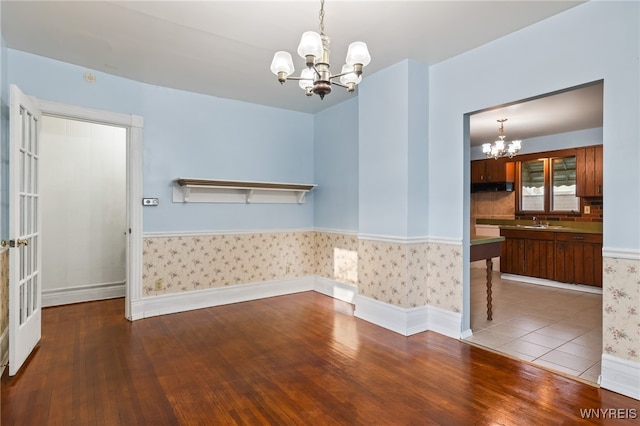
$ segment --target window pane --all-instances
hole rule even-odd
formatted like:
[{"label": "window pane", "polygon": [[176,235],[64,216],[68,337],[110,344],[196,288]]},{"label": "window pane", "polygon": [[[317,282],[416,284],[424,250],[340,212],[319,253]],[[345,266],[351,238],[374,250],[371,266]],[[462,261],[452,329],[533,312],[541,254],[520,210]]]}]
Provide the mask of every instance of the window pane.
[{"label": "window pane", "polygon": [[558,211],[579,211],[579,199],[576,195],[576,157],[569,157],[552,159],[552,203],[551,210]]},{"label": "window pane", "polygon": [[521,210],[528,211],[544,211],[544,191],[545,187],[544,174],[544,160],[534,160],[530,161],[521,162],[522,167],[521,176]]}]

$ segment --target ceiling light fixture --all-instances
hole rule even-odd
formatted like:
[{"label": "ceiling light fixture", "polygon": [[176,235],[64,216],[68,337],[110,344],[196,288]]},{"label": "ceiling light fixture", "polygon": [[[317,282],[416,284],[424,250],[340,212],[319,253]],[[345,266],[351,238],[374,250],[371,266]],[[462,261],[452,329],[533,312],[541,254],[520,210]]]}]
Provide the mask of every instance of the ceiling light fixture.
[{"label": "ceiling light fixture", "polygon": [[505,118],[496,120],[500,123],[499,132],[499,139],[492,144],[490,143],[486,143],[482,145],[483,149],[483,153],[485,153],[487,157],[496,159],[504,157],[508,157],[510,158],[514,157],[521,148],[521,140],[516,140],[509,142],[508,147],[505,144],[504,124],[508,119]]},{"label": "ceiling light fixture", "polygon": [[[346,88],[349,93],[354,92],[357,84],[362,80],[362,68],[370,63],[371,58],[366,43],[358,41],[354,42],[349,45],[346,57],[346,63],[339,74],[332,75],[330,71],[329,54],[330,39],[324,32],[324,0],[321,0],[321,6],[319,15],[320,25],[320,33],[310,31],[303,33],[297,52],[306,62],[306,68],[302,70],[300,77],[292,77],[291,75],[294,71],[294,67],[291,54],[285,51],[276,51],[270,69],[278,78],[279,82],[283,84],[288,80],[298,80],[300,86],[308,97],[317,94],[322,99],[332,91],[332,84]],[[339,78],[339,82],[333,80]]]}]

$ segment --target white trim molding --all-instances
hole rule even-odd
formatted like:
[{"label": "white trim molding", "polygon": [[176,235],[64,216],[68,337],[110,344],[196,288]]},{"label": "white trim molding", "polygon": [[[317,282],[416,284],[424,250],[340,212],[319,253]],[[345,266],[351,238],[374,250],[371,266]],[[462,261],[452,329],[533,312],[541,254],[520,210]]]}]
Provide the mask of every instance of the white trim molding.
[{"label": "white trim molding", "polygon": [[357,287],[354,285],[346,284],[323,277],[318,276],[314,276],[314,291],[315,291],[333,298],[352,304],[354,304],[357,294]]},{"label": "white trim molding", "polygon": [[76,303],[125,297],[126,290],[124,281],[121,282],[107,283],[66,288],[61,288],[42,291],[42,307],[48,307]]},{"label": "white trim molding", "polygon": [[226,230],[187,231],[177,231],[155,232],[147,232],[143,233],[143,238],[161,238],[184,237],[204,237],[209,236],[232,235],[268,234],[283,233],[298,233],[313,232],[314,228],[293,228],[291,229],[268,229]]},{"label": "white trim molding", "polygon": [[427,243],[452,245],[462,245],[462,239],[457,238],[422,236],[418,236],[408,237],[361,233],[357,235],[359,240],[366,240],[384,242],[406,244],[420,244]]},{"label": "white trim molding", "polygon": [[601,387],[624,395],[635,399],[640,400],[640,363],[626,360],[603,353],[602,357],[600,383]]},{"label": "white trim molding", "polygon": [[403,308],[363,296],[358,295],[355,300],[355,316],[361,319],[403,335],[407,336],[426,331],[433,331],[458,340],[461,336],[461,327],[462,315],[457,313],[430,306],[425,306],[410,308]]},{"label": "white trim molding", "polygon": [[563,283],[551,280],[533,277],[510,274],[504,273],[500,274],[501,279],[506,280],[521,282],[538,285],[575,291],[596,294],[603,294],[602,288],[598,287],[579,284],[573,284]]},{"label": "white trim molding", "polygon": [[619,259],[640,260],[640,249],[627,249],[619,248],[605,247],[602,251],[603,257]]},{"label": "white trim molding", "polygon": [[268,281],[244,284],[178,293],[166,294],[157,296],[145,297],[133,302],[132,307],[132,320],[205,308],[241,302],[314,290],[314,276],[309,276],[287,280]]},{"label": "white trim molding", "polygon": [[352,236],[357,237],[358,235],[358,231],[350,230],[335,229],[329,228],[314,227],[313,232],[334,234]]}]

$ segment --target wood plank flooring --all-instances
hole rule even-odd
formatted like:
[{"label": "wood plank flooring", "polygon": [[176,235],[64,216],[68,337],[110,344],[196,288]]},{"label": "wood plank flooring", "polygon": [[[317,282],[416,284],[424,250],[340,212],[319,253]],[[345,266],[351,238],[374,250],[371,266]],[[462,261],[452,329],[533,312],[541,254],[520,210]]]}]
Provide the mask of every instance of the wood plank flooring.
[{"label": "wood plank flooring", "polygon": [[[623,396],[566,378],[524,363],[430,332],[404,337],[353,317],[352,306],[313,292],[308,292],[128,322],[123,318],[124,301],[120,299],[48,308],[43,311],[43,338],[35,353],[15,378],[3,374],[1,394],[2,425],[189,425],[266,424],[319,425],[330,424],[429,425],[466,425],[471,424],[536,425],[573,424],[581,422],[580,409],[616,409],[640,415],[640,402]],[[616,425],[637,424],[637,419],[612,420]],[[606,423],[601,419],[590,420],[597,424]]]}]

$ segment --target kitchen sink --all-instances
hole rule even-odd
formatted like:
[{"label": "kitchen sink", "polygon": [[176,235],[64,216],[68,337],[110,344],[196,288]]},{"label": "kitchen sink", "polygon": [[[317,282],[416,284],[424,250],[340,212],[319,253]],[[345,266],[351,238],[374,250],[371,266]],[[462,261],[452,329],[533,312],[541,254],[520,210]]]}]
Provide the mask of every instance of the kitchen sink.
[{"label": "kitchen sink", "polygon": [[565,229],[567,228],[563,226],[547,225],[517,225],[515,226],[527,229],[549,229],[553,230],[554,229]]}]

